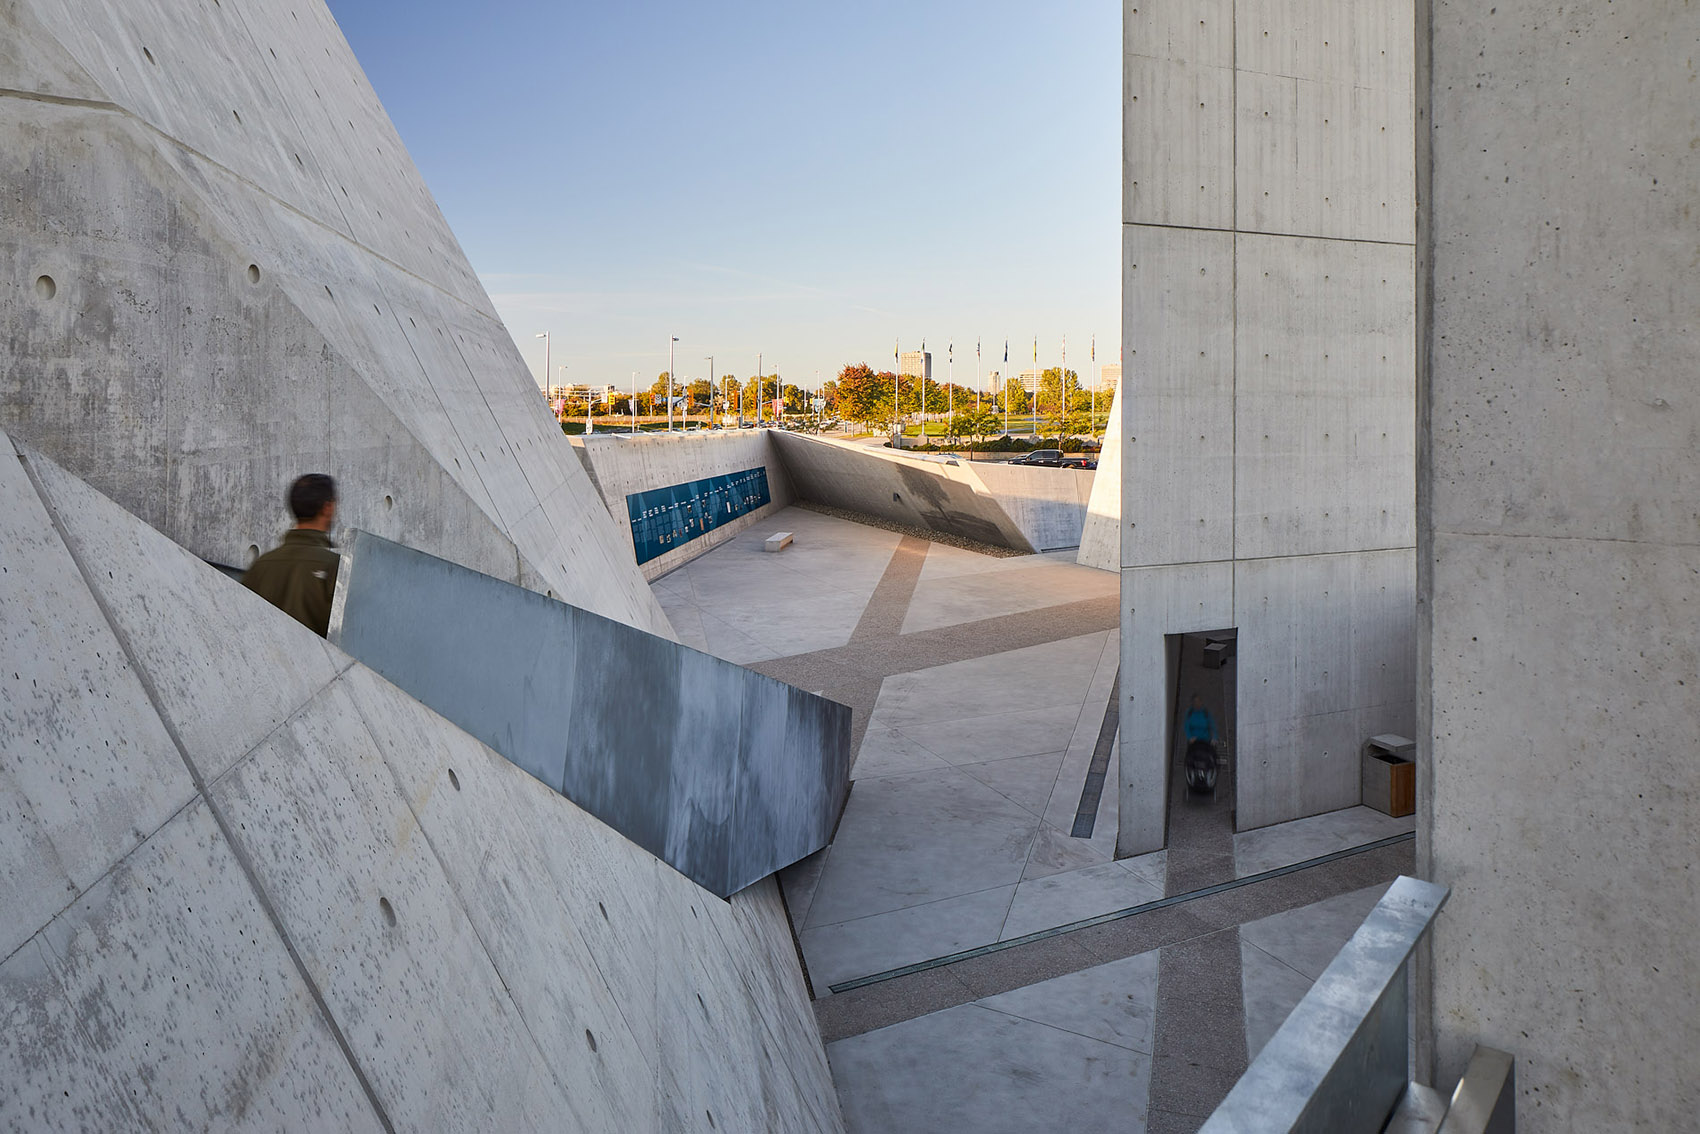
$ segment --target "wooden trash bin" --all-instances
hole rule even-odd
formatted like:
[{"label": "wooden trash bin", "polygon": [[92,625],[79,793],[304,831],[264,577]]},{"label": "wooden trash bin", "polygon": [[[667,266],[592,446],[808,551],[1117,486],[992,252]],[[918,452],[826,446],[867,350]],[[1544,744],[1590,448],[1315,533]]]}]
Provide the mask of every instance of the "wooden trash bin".
[{"label": "wooden trash bin", "polygon": [[1413,814],[1415,809],[1415,743],[1408,738],[1390,734],[1375,736],[1365,743],[1361,757],[1361,803],[1394,818]]}]

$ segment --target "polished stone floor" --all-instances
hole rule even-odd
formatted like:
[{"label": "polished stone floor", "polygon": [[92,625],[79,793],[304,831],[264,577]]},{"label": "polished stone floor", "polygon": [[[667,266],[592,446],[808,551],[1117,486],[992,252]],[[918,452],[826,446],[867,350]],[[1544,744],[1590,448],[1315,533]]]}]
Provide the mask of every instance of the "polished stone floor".
[{"label": "polished stone floor", "polygon": [[[1170,851],[1116,861],[1115,731],[1104,723],[1117,676],[1117,576],[1074,565],[1071,553],[994,558],[799,509],[788,509],[655,582],[654,590],[684,642],[852,706],[855,785],[832,846],[781,876],[851,1131],[986,1131],[1058,1128],[1191,1131],[1272,1032],[1395,874],[1410,870],[1406,842],[1193,900],[1199,889],[1409,832],[1411,823],[1359,808],[1235,836],[1229,806],[1193,801],[1187,814],[1171,813]],[[1082,802],[1094,753],[1109,756],[1108,789]],[[1083,928],[1079,923],[1168,897],[1182,903]],[[777,529],[795,534],[787,551],[768,554],[761,542]],[[1091,828],[1088,838],[1071,833],[1082,810]]]}]

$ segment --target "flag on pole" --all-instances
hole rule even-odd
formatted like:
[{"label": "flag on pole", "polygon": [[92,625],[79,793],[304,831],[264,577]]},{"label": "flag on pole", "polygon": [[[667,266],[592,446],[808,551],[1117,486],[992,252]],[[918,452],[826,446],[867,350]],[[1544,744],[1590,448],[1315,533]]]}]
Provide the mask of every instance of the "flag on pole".
[{"label": "flag on pole", "polygon": [[1006,367],[1008,363],[1008,355],[1009,349],[1008,340],[1006,340],[1004,351],[1004,356],[1003,361]]},{"label": "flag on pole", "polygon": [[1095,363],[1095,335],[1093,335],[1091,343],[1091,351],[1090,360]]}]

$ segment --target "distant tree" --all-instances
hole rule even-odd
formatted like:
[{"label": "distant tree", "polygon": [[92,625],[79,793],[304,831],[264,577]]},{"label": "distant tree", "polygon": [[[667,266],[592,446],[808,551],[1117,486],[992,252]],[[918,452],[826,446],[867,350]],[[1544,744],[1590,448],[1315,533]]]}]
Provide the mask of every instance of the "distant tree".
[{"label": "distant tree", "polygon": [[696,407],[709,408],[715,394],[715,386],[707,378],[695,380],[689,383],[688,392],[692,405]]},{"label": "distant tree", "polygon": [[1011,378],[1006,381],[1005,392],[1005,403],[1010,414],[1027,414],[1031,408],[1031,398],[1018,379]]},{"label": "distant tree", "polygon": [[836,411],[841,418],[865,424],[869,424],[890,420],[892,377],[889,373],[877,374],[865,362],[844,366],[835,383]]}]

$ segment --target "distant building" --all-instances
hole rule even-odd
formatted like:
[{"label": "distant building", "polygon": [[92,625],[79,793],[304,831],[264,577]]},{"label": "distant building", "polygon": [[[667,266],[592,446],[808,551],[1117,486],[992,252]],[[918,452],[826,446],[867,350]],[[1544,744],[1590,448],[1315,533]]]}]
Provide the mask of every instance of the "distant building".
[{"label": "distant building", "polygon": [[900,359],[900,376],[914,377],[931,380],[931,352],[921,351],[902,352]]},{"label": "distant building", "polygon": [[552,402],[558,399],[582,402],[590,399],[606,405],[617,393],[617,388],[612,385],[602,385],[594,386],[580,385],[551,386],[544,392],[546,399]]},{"label": "distant building", "polygon": [[1122,367],[1121,362],[1105,363],[1100,369],[1099,384],[1101,389],[1114,391],[1117,387],[1121,377]]},{"label": "distant building", "polygon": [[1026,393],[1035,393],[1039,388],[1043,374],[1043,370],[1029,369],[1021,372],[1018,380]]}]

